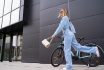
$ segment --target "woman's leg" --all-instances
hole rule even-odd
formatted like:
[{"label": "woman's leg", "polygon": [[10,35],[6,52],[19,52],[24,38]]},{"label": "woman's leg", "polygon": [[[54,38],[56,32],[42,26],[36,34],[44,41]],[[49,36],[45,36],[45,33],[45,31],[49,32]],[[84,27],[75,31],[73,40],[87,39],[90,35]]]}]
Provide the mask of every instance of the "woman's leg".
[{"label": "woman's leg", "polygon": [[96,54],[96,47],[93,47],[83,46],[79,43],[77,41],[75,37],[75,34],[73,37],[72,43],[72,47],[73,47],[80,51],[88,53],[92,53]]},{"label": "woman's leg", "polygon": [[72,61],[71,48],[72,37],[68,38],[70,37],[66,37],[65,39],[64,37],[64,51],[66,63],[66,70],[72,70]]}]

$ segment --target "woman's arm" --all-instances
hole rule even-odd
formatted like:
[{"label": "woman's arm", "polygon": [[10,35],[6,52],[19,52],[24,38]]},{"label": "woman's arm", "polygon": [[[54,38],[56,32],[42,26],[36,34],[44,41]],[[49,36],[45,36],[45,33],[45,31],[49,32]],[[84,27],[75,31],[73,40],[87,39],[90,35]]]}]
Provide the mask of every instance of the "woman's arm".
[{"label": "woman's arm", "polygon": [[52,38],[56,36],[57,34],[61,32],[66,22],[67,21],[65,17],[64,16],[59,24],[58,28],[56,30],[52,36]]}]

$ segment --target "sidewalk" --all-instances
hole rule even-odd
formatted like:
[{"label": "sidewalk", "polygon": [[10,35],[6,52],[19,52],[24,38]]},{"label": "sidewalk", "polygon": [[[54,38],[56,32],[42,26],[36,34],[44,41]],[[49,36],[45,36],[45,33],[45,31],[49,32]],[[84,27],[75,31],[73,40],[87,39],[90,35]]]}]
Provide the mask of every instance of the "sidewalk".
[{"label": "sidewalk", "polygon": [[[17,62],[13,62],[3,61],[5,62],[0,62],[0,70],[62,70],[62,68],[66,65],[62,65],[58,67],[54,67],[50,65],[52,64],[46,64],[32,63],[25,63]],[[85,65],[73,65],[73,69],[76,70],[104,70],[104,65],[102,65],[95,67],[91,67],[89,68]]]}]

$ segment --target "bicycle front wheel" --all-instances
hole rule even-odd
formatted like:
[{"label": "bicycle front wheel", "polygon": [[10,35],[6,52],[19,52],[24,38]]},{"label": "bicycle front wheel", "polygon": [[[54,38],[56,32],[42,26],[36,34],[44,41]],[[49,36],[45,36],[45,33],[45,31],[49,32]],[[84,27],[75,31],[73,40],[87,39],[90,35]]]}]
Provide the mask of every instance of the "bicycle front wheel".
[{"label": "bicycle front wheel", "polygon": [[57,48],[52,54],[51,58],[51,62],[52,66],[57,67],[62,63],[64,59],[64,55],[63,48],[61,47],[59,48]]}]

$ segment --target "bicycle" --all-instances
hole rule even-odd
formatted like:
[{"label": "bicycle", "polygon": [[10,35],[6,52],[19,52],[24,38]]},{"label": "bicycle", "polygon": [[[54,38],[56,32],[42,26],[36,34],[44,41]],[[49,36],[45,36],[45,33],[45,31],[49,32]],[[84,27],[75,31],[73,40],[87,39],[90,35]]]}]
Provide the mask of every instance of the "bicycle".
[{"label": "bicycle", "polygon": [[[86,63],[86,65],[90,67],[94,67],[99,65],[101,61],[101,59],[94,54],[92,53],[88,54],[88,53],[81,52],[77,50],[76,52],[75,48],[73,52],[73,49],[71,53],[72,55],[72,59],[77,60],[81,60],[81,61]],[[64,53],[63,49],[64,45],[62,41],[59,46],[54,50],[51,56],[51,64],[52,66],[57,67],[61,64],[63,63],[64,59]],[[100,54],[103,53],[104,55],[104,52],[102,48],[98,45],[91,43],[87,44],[84,45],[91,47],[94,46],[97,46],[100,52]],[[81,41],[84,41],[84,38],[77,38],[79,39],[79,43],[81,43]],[[89,59],[87,61],[84,59]]]}]

